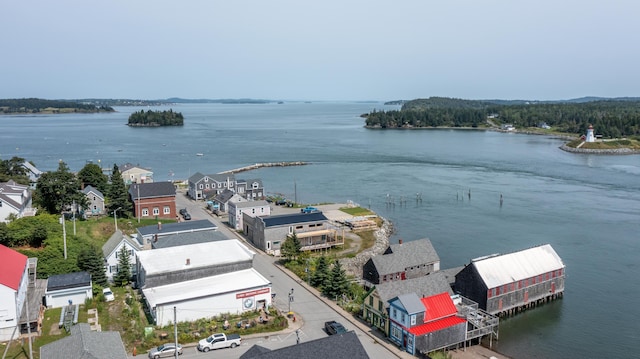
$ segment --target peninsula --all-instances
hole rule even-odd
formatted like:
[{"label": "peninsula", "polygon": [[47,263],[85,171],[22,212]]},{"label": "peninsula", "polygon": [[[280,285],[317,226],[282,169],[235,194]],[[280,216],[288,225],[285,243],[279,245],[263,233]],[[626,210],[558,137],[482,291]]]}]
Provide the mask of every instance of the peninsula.
[{"label": "peninsula", "polygon": [[49,100],[34,98],[25,98],[21,99],[0,99],[0,114],[49,114],[72,113],[86,113],[109,112],[114,112],[113,108],[109,106],[97,106],[94,104],[85,103],[71,100]]}]

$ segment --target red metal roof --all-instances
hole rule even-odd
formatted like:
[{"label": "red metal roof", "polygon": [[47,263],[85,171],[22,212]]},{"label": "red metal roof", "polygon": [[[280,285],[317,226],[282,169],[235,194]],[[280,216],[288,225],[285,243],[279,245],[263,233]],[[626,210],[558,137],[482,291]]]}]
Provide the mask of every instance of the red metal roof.
[{"label": "red metal roof", "polygon": [[28,257],[3,245],[0,245],[0,284],[4,285],[12,289],[17,291],[19,287],[21,279],[27,265]]},{"label": "red metal roof", "polygon": [[425,334],[441,330],[458,324],[466,322],[466,320],[455,316],[451,316],[446,318],[434,321],[418,326],[410,328],[409,332],[417,336],[425,335]]},{"label": "red metal roof", "polygon": [[440,319],[446,317],[454,315],[458,312],[449,294],[445,292],[443,293],[421,299],[422,302],[425,308],[425,313],[424,322],[428,322]]}]

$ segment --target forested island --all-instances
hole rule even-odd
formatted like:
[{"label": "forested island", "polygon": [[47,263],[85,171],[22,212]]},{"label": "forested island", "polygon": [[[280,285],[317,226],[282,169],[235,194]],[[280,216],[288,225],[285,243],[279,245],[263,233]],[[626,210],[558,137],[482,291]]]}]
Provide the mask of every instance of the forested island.
[{"label": "forested island", "polygon": [[153,111],[149,110],[145,112],[144,110],[132,113],[129,117],[128,122],[128,126],[139,127],[148,127],[171,126],[183,126],[184,122],[184,119],[182,114],[178,112],[173,112],[172,109],[166,111]]},{"label": "forested island", "polygon": [[472,128],[499,129],[502,125],[509,124],[519,129],[578,135],[584,134],[591,124],[603,138],[640,137],[640,98],[598,99],[580,101],[576,100],[563,102],[541,102],[490,100],[469,100],[439,97],[432,97],[427,99],[419,99],[408,101],[402,105],[401,110],[383,111],[374,111],[361,116],[366,119],[366,128],[394,129],[401,128]]},{"label": "forested island", "polygon": [[86,103],[70,100],[50,100],[34,98],[24,98],[22,99],[0,99],[0,113],[5,114],[47,114],[70,113],[85,113],[108,112],[114,112],[113,108],[109,106],[97,106],[94,104]]}]

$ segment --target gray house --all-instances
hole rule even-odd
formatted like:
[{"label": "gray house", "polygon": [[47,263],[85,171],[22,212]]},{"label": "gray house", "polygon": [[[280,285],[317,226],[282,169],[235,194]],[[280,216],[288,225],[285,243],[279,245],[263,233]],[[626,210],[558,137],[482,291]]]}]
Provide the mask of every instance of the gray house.
[{"label": "gray house", "polygon": [[76,358],[113,359],[124,359],[128,358],[126,351],[119,332],[111,331],[91,331],[89,323],[80,323],[71,327],[71,335],[40,347],[40,359]]},{"label": "gray house", "polygon": [[257,345],[253,346],[240,357],[240,359],[280,359],[285,358],[308,359],[326,358],[339,359],[368,359],[369,357],[357,336],[353,330],[343,334],[330,336],[310,341],[304,341],[299,344],[273,350]]},{"label": "gray house", "polygon": [[320,212],[313,213],[296,213],[272,216],[256,217],[252,217],[247,214],[243,214],[243,230],[248,239],[258,248],[268,253],[276,256],[280,255],[280,248],[287,237],[295,233],[301,244],[301,250],[304,251],[328,248],[344,244],[344,240],[338,236],[337,229],[330,225],[329,220]]},{"label": "gray house", "polygon": [[370,286],[390,281],[403,280],[423,276],[436,271],[440,270],[440,263],[439,258],[429,239],[426,238],[407,242],[400,240],[398,244],[393,244],[388,247],[382,255],[378,255],[371,258],[367,261],[363,267],[363,278],[368,286]]},{"label": "gray house", "polygon": [[205,175],[198,172],[188,178],[188,196],[194,200],[210,199],[226,190],[236,193],[245,198],[251,200],[265,199],[263,182],[259,179],[252,179],[246,180],[240,179],[236,179],[234,173],[222,173]]},{"label": "gray house", "polygon": [[88,184],[82,191],[88,201],[88,205],[85,215],[90,216],[104,215],[106,213],[105,208],[105,203],[104,196],[99,190],[92,186]]},{"label": "gray house", "polygon": [[166,223],[164,224],[159,221],[157,225],[154,225],[139,227],[136,237],[140,245],[144,247],[144,249],[150,249],[153,247],[153,243],[158,242],[164,237],[167,236],[184,233],[209,232],[217,230],[217,226],[208,220],[199,220],[195,221],[189,221],[173,223]]}]

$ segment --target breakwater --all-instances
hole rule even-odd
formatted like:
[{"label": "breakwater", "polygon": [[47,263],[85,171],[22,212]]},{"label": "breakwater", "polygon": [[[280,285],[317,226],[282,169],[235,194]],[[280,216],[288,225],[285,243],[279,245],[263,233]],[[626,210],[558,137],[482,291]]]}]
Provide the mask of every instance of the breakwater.
[{"label": "breakwater", "polygon": [[278,167],[299,166],[306,165],[309,163],[300,161],[296,161],[294,162],[280,162],[262,163],[258,163],[234,169],[221,172],[218,174],[233,174],[253,170],[266,167]]},{"label": "breakwater", "polygon": [[640,150],[635,150],[628,148],[623,148],[601,149],[587,149],[570,147],[565,145],[563,145],[558,148],[567,152],[585,154],[610,155],[623,155],[640,154]]}]

